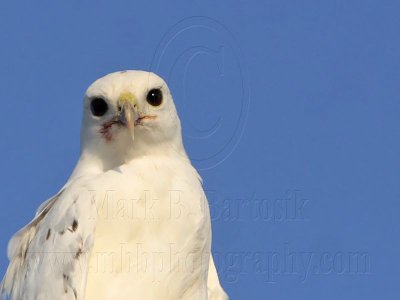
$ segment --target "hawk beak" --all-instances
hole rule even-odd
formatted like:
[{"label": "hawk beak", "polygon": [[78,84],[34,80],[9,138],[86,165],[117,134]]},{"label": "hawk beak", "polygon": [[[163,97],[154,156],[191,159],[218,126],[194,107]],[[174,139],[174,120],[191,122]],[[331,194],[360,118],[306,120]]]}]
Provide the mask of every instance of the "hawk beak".
[{"label": "hawk beak", "polygon": [[136,114],[135,110],[137,106],[137,101],[135,95],[129,92],[126,92],[121,94],[118,99],[118,102],[121,108],[121,110],[119,116],[119,122],[127,127],[133,140],[134,139],[134,135],[135,115]]}]

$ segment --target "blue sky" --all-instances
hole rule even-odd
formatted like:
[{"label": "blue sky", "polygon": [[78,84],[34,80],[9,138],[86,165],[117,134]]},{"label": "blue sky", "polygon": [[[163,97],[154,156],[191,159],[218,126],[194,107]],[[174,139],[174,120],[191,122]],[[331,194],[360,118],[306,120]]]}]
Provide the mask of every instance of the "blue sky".
[{"label": "blue sky", "polygon": [[204,180],[213,218],[213,248],[222,283],[232,299],[396,299],[400,296],[399,279],[399,230],[400,162],[399,157],[400,71],[399,2],[393,1],[182,1],[45,1],[0,2],[0,90],[2,126],[1,151],[0,273],[4,273],[7,264],[6,245],[11,235],[29,220],[40,203],[55,193],[66,181],[78,158],[82,94],[93,80],[112,71],[128,69],[154,70],[164,77],[172,90],[183,125],[185,146]]}]

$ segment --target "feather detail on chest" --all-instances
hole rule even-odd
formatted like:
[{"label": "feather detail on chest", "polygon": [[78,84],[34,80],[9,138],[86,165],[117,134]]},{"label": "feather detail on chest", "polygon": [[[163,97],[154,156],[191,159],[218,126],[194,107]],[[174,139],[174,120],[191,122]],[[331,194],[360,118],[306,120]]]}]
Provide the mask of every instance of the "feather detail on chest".
[{"label": "feather detail on chest", "polygon": [[[156,297],[155,292],[162,289],[149,289],[148,285],[153,284],[167,286],[177,280],[184,282],[192,277],[195,277],[208,268],[208,260],[210,248],[210,223],[208,207],[197,172],[187,162],[172,159],[143,157],[105,174],[96,185],[103,188],[96,190],[95,197],[98,216],[94,247],[91,256],[87,295],[91,300],[91,292],[98,294],[98,287],[107,282],[108,286],[115,284],[115,289],[127,282],[132,282],[129,288],[130,293],[141,295],[148,293],[151,298]],[[177,289],[173,294],[184,292],[184,289]]]}]

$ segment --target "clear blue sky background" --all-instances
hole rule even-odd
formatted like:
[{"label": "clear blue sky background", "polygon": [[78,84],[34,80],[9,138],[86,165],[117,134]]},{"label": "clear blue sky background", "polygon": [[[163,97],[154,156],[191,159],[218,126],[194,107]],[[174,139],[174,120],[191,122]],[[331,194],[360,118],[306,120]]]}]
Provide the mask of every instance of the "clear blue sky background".
[{"label": "clear blue sky background", "polygon": [[214,237],[213,248],[222,283],[232,299],[364,299],[399,299],[400,159],[399,125],[400,103],[400,3],[396,1],[253,1],[83,1],[1,1],[0,6],[0,50],[1,150],[0,273],[4,273],[7,264],[6,245],[11,235],[31,218],[38,205],[57,191],[67,179],[78,157],[82,94],[94,79],[112,71],[127,69],[153,69],[166,78],[174,95],[183,124],[186,148],[204,179],[213,215]]}]

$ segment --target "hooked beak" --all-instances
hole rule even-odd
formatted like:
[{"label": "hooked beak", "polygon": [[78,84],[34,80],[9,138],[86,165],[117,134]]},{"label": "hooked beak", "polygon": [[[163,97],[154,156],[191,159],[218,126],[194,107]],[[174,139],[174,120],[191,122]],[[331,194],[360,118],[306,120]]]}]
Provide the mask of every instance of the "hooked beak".
[{"label": "hooked beak", "polygon": [[135,116],[136,112],[135,111],[137,105],[137,101],[135,95],[129,92],[126,92],[121,94],[118,99],[119,104],[121,108],[121,110],[119,116],[119,122],[127,127],[133,140],[134,138],[134,134]]}]

